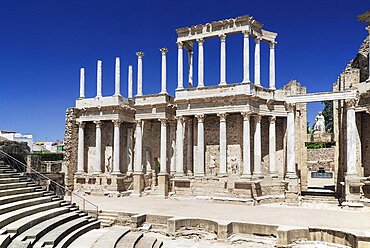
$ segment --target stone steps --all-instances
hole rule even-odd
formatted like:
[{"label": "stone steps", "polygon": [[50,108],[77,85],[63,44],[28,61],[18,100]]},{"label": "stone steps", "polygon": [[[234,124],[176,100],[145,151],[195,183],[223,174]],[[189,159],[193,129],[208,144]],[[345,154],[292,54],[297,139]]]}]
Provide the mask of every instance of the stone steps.
[{"label": "stone steps", "polygon": [[135,248],[136,245],[139,240],[143,237],[143,233],[139,232],[130,232],[124,236],[117,242],[116,247],[129,248]]},{"label": "stone steps", "polygon": [[69,248],[91,248],[97,241],[99,239],[104,235],[105,235],[109,232],[109,228],[104,228],[99,229],[95,229],[88,232],[82,235],[72,242],[68,247]]},{"label": "stone steps", "polygon": [[23,208],[36,205],[38,204],[50,202],[52,201],[52,197],[50,196],[44,197],[46,196],[41,196],[43,197],[32,198],[24,200],[17,201],[1,205],[0,206],[0,214],[3,214],[8,212],[17,210]]},{"label": "stone steps", "polygon": [[38,197],[41,197],[46,195],[45,192],[31,192],[33,193],[20,194],[16,195],[6,196],[0,197],[0,205],[6,204],[9,203],[23,200],[30,199]]},{"label": "stone steps", "polygon": [[101,226],[104,227],[109,227],[113,225],[118,216],[116,213],[110,213],[104,212],[100,214],[98,218],[101,222]]},{"label": "stone steps", "polygon": [[92,247],[93,248],[98,248],[103,247],[110,248],[114,248],[120,239],[130,232],[129,228],[113,227],[111,229],[110,227],[108,233],[104,235],[100,238],[97,241]]},{"label": "stone steps", "polygon": [[[33,186],[30,183],[26,182],[17,182],[17,183],[1,184],[0,185],[0,190],[12,189],[21,188],[29,186]],[[33,185],[35,185],[34,183]]]},{"label": "stone steps", "polygon": [[147,237],[143,236],[137,243],[135,247],[136,248],[144,248],[153,247],[156,242],[157,242],[157,238],[151,237]]},{"label": "stone steps", "polygon": [[35,191],[41,187],[37,186],[31,186],[33,187],[28,187],[20,188],[10,189],[0,190],[0,196],[6,196],[19,194],[26,193],[30,193]]}]

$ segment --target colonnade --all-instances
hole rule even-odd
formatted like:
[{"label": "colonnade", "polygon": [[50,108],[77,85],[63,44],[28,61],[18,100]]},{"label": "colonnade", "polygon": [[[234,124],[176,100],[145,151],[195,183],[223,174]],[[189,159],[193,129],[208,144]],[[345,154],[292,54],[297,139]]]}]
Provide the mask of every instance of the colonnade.
[{"label": "colonnade", "polygon": [[[177,90],[180,90],[184,88],[183,51],[185,44],[188,51],[188,58],[189,64],[188,69],[189,87],[192,87],[193,83],[193,47],[194,39],[189,41],[183,41],[177,42],[178,48],[178,83]],[[243,32],[243,83],[251,83],[250,74],[250,31],[245,30]],[[224,34],[219,35],[220,41],[220,80],[219,85],[226,85],[226,39],[227,35]],[[260,44],[263,39],[259,36],[253,37],[255,42],[254,55],[254,85],[261,86],[260,67]],[[197,87],[200,88],[204,87],[204,46],[205,38],[200,38],[195,41],[198,43],[198,83]],[[276,90],[275,81],[275,41],[269,41],[270,48],[269,52],[269,89]]]}]

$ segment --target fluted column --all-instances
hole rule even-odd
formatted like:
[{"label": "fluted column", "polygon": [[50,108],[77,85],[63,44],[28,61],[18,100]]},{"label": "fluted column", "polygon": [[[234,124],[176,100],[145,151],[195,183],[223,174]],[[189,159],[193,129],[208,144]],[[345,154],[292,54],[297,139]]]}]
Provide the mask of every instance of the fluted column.
[{"label": "fluted column", "polygon": [[97,62],[97,93],[96,97],[102,97],[102,62],[103,61],[99,60]]},{"label": "fluted column", "polygon": [[131,175],[133,172],[133,128],[129,127],[128,129],[127,127],[127,175]]},{"label": "fluted column", "polygon": [[114,131],[113,158],[113,169],[112,174],[121,174],[120,167],[120,126],[122,121],[120,120],[113,120],[114,126]]},{"label": "fluted column", "polygon": [[168,51],[168,49],[166,48],[161,48],[160,51],[162,56],[161,69],[161,93],[167,93],[166,84],[167,79],[166,78],[167,74],[166,69],[166,55]]},{"label": "fluted column", "polygon": [[134,173],[141,173],[143,172],[142,165],[142,121],[140,120],[136,120],[136,130],[135,145],[134,162],[135,160]]},{"label": "fluted column", "polygon": [[102,153],[101,140],[101,129],[102,121],[94,121],[94,122],[96,126],[96,143],[95,160],[95,167],[94,174],[99,174],[102,172],[101,167],[102,163],[101,162]]},{"label": "fluted column", "polygon": [[177,119],[177,124],[176,143],[176,147],[177,145],[176,152],[176,176],[183,176],[184,174],[184,164],[183,166],[184,155],[183,151],[184,147],[184,133],[183,129],[184,117],[180,116],[178,116]]},{"label": "fluted column", "polygon": [[249,55],[250,57],[249,40],[249,32],[245,30],[246,31],[243,31],[243,70],[243,83],[247,83],[250,82],[250,60]]},{"label": "fluted column", "polygon": [[205,168],[204,163],[205,163],[204,147],[204,120],[205,116],[202,114],[200,115],[196,115],[196,117],[198,121],[197,128],[198,128],[197,139],[197,164],[196,168],[197,168],[195,172],[195,176],[204,176],[205,172]]},{"label": "fluted column", "polygon": [[293,104],[286,104],[286,110],[288,111],[287,116],[287,170],[286,177],[291,178],[295,178],[297,177],[295,164],[295,105]]},{"label": "fluted column", "polygon": [[187,146],[187,164],[186,169],[187,167],[186,173],[190,172],[189,171],[193,172],[193,167],[192,169],[193,161],[192,157],[193,155],[193,122],[190,116],[186,121],[187,128],[186,129],[187,141],[188,139]]},{"label": "fluted column", "polygon": [[261,38],[257,37],[255,39],[255,59],[254,76],[254,84],[258,86],[260,86],[261,85],[260,80],[260,44]]},{"label": "fluted column", "polygon": [[221,34],[220,37],[220,50],[221,48],[220,55],[220,81],[219,85],[226,85],[226,36],[225,34]]},{"label": "fluted column", "polygon": [[192,50],[188,50],[188,87],[193,87],[193,52]]},{"label": "fluted column", "polygon": [[171,121],[170,124],[170,150],[170,174],[173,175],[175,174],[176,170],[176,123],[175,121]]},{"label": "fluted column", "polygon": [[226,118],[227,114],[225,113],[221,113],[217,115],[220,117],[220,159],[219,176],[226,176],[227,174],[227,133]]},{"label": "fluted column", "polygon": [[133,97],[133,72],[132,65],[129,65],[128,70],[128,99],[132,99]]},{"label": "fluted column", "polygon": [[274,116],[270,117],[269,118],[269,172],[272,177],[277,177],[276,157],[276,117]]},{"label": "fluted column", "polygon": [[356,138],[356,128],[355,107],[355,100],[348,100],[346,101],[347,113],[347,170],[346,175],[356,175],[356,154],[357,150],[356,143],[357,145]]},{"label": "fluted column", "polygon": [[161,127],[161,134],[160,153],[160,173],[165,174],[167,174],[167,120],[165,119],[160,119]]},{"label": "fluted column", "polygon": [[243,170],[242,177],[245,178],[251,178],[251,169],[250,144],[251,137],[250,134],[250,119],[251,113],[252,112],[248,111],[247,112],[243,112],[241,113],[243,117]]},{"label": "fluted column", "polygon": [[144,53],[142,52],[137,52],[136,54],[138,57],[138,68],[137,85],[137,96],[141,96],[143,95],[142,86],[142,59],[144,55]]},{"label": "fluted column", "polygon": [[82,68],[80,70],[80,97],[78,98],[85,98],[85,70],[86,69]]},{"label": "fluted column", "polygon": [[262,172],[261,155],[261,121],[262,117],[258,115],[257,115],[255,116],[254,117],[255,123],[254,142],[254,167],[253,176],[260,177],[262,176]]},{"label": "fluted column", "polygon": [[178,48],[178,84],[177,89],[181,89],[185,88],[183,86],[183,43],[181,42],[177,42]]},{"label": "fluted column", "polygon": [[277,89],[276,88],[275,83],[275,46],[276,42],[270,42],[270,58],[269,74],[269,79],[270,83],[269,88],[273,90]]},{"label": "fluted column", "polygon": [[78,122],[79,129],[78,136],[78,155],[77,166],[77,170],[76,174],[81,174],[85,172],[84,169],[84,132],[85,122]]},{"label": "fluted column", "polygon": [[204,40],[202,37],[201,39],[197,39],[198,45],[198,87],[204,87],[204,55],[203,46]]},{"label": "fluted column", "polygon": [[117,57],[115,63],[115,94],[113,95],[118,96],[122,95],[121,94],[120,85],[120,59],[121,58]]}]

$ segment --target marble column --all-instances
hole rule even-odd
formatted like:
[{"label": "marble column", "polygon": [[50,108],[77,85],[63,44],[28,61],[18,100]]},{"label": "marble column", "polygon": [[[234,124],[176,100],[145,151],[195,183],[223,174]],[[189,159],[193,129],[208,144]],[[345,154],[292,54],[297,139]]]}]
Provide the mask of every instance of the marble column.
[{"label": "marble column", "polygon": [[167,120],[165,119],[160,119],[161,127],[161,133],[160,152],[160,173],[165,174],[167,174]]},{"label": "marble column", "polygon": [[170,174],[173,175],[175,174],[176,170],[176,123],[175,121],[171,121],[170,124],[170,148],[171,146],[170,155]]},{"label": "marble column", "polygon": [[178,83],[177,90],[185,88],[183,86],[183,43],[181,42],[177,42],[178,48]]},{"label": "marble column", "polygon": [[204,176],[205,172],[205,165],[204,142],[204,120],[205,116],[202,114],[200,115],[196,115],[196,117],[198,121],[197,128],[198,128],[197,139],[198,144],[197,145],[197,164],[195,174],[195,176]]},{"label": "marble column", "polygon": [[255,123],[254,142],[254,167],[253,176],[260,177],[264,176],[263,175],[262,172],[261,153],[261,124],[262,116],[257,115],[255,116],[254,117]]},{"label": "marble column", "polygon": [[101,162],[102,155],[101,136],[101,129],[102,121],[94,121],[94,122],[96,126],[96,142],[95,161],[95,167],[94,174],[98,174],[102,173],[101,164],[102,166],[102,160]]},{"label": "marble column", "polygon": [[250,143],[251,139],[250,132],[250,119],[251,113],[250,111],[246,111],[241,113],[243,117],[243,167],[242,178],[251,178],[251,168]]},{"label": "marble column", "polygon": [[351,99],[346,101],[347,113],[347,170],[346,175],[356,175],[356,157],[357,150],[356,143],[357,145],[356,138],[356,128],[355,105],[356,101]]},{"label": "marble column", "polygon": [[220,37],[220,74],[220,81],[219,85],[224,85],[228,84],[226,82],[226,36],[225,34],[221,34]]},{"label": "marble column", "polygon": [[[191,117],[189,117],[186,121],[187,129],[186,127],[187,141],[188,139],[187,146],[187,160],[186,173],[191,175],[192,174],[193,170],[192,166],[193,164],[193,158],[192,160],[193,152],[193,122]],[[190,172],[192,172],[191,173],[187,173]]]},{"label": "marble column", "polygon": [[132,175],[133,171],[133,135],[133,128],[129,127],[128,129],[127,127],[127,175]]},{"label": "marble column", "polygon": [[261,86],[260,79],[260,44],[261,38],[257,37],[255,39],[255,59],[254,76],[254,84],[257,86]]},{"label": "marble column", "polygon": [[117,96],[121,96],[120,83],[120,59],[121,58],[117,57],[115,63],[115,94],[113,95]]},{"label": "marble column", "polygon": [[119,175],[117,174],[121,174],[120,167],[120,126],[122,121],[120,120],[113,120],[114,126],[114,131],[113,158],[113,169],[112,174]]},{"label": "marble column", "polygon": [[141,172],[141,174],[143,170],[142,165],[142,122],[141,120],[137,120],[136,123],[136,130],[135,145],[134,162],[135,160],[134,172]]},{"label": "marble column", "polygon": [[249,40],[249,31],[245,30],[244,32],[243,30],[243,38],[244,36],[243,43],[243,83],[249,83],[250,81],[250,60],[249,55],[250,57]]},{"label": "marble column", "polygon": [[80,70],[80,97],[79,97],[80,99],[85,98],[85,70],[86,69],[82,68]]},{"label": "marble column", "polygon": [[286,110],[288,111],[287,116],[287,170],[286,177],[291,178],[297,178],[295,162],[295,105],[293,104],[286,104]]},{"label": "marble column", "polygon": [[129,65],[128,70],[128,99],[132,99],[133,97],[133,70],[132,65]]},{"label": "marble column", "polygon": [[183,151],[184,147],[184,133],[183,129],[184,129],[183,125],[184,121],[184,117],[180,116],[177,117],[177,124],[176,143],[176,147],[177,145],[176,152],[176,172],[175,176],[184,176],[184,163],[183,165],[184,155]]},{"label": "marble column", "polygon": [[188,50],[188,87],[192,88],[193,86],[193,52],[192,50]]},{"label": "marble column", "polygon": [[142,52],[137,52],[136,54],[138,57],[138,68],[137,85],[137,96],[141,96],[143,95],[142,86],[142,59],[144,55],[144,53]]},{"label": "marble column", "polygon": [[99,60],[97,62],[97,93],[96,97],[102,97],[102,62],[103,61]]},{"label": "marble column", "polygon": [[220,117],[220,142],[220,159],[219,176],[227,176],[227,133],[226,118],[227,114],[225,113],[221,113],[217,115]]},{"label": "marble column", "polygon": [[[369,59],[368,64],[369,62],[368,67],[368,72],[369,76],[368,74],[368,80],[366,81],[370,81],[370,49],[369,47],[368,55],[368,61]],[[369,38],[369,45],[370,47],[370,25],[366,27],[366,29],[369,33],[368,40]]]},{"label": "marble column", "polygon": [[166,69],[166,55],[168,51],[168,49],[166,48],[161,48],[160,51],[162,56],[161,67],[161,93],[167,93],[166,84],[167,80],[166,78],[167,74]]},{"label": "marble column", "polygon": [[198,45],[198,87],[204,87],[204,55],[203,46],[204,40],[202,37],[201,39],[197,39]]},{"label": "marble column", "polygon": [[270,118],[269,116],[269,172],[272,177],[276,177],[278,176],[277,172],[276,159],[276,118],[275,116],[271,116]]},{"label": "marble column", "polygon": [[77,170],[76,174],[81,174],[85,172],[84,169],[84,132],[85,122],[78,122],[79,129],[78,136],[78,155],[77,166]]},{"label": "marble column", "polygon": [[270,42],[270,56],[269,61],[270,59],[269,70],[269,87],[271,90],[275,90],[276,89],[275,82],[275,48],[276,42]]}]

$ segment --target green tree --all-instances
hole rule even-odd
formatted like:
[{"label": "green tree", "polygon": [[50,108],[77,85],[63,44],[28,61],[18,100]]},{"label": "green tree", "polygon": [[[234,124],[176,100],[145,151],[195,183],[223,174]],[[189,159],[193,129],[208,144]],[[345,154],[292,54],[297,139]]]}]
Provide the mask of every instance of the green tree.
[{"label": "green tree", "polygon": [[333,132],[333,101],[323,101],[322,103],[324,104],[324,108],[322,113],[325,119],[326,132],[331,133]]}]

